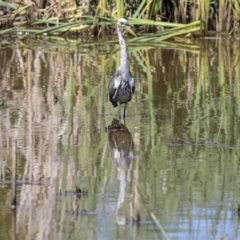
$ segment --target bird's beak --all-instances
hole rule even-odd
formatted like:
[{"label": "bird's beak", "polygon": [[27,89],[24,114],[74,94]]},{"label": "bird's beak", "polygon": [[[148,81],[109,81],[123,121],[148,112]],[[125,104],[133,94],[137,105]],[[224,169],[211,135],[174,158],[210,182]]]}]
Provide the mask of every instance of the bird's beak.
[{"label": "bird's beak", "polygon": [[132,28],[135,28],[135,26],[129,23],[126,24],[126,25]]}]

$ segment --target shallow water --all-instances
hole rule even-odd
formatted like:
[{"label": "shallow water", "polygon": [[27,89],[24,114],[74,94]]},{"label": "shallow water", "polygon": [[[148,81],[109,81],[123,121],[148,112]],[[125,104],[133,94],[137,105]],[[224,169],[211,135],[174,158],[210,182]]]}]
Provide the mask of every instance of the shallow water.
[{"label": "shallow water", "polygon": [[[0,212],[0,239],[163,239],[167,236],[171,239],[236,239],[240,235],[238,213],[240,174],[239,162],[240,144],[239,132],[240,110],[240,86],[239,41],[228,39],[215,39],[182,43],[167,42],[157,45],[129,45],[129,56],[132,72],[136,82],[136,93],[127,108],[126,126],[120,131],[105,131],[119,114],[108,101],[108,84],[119,63],[119,44],[104,42],[98,44],[76,43],[45,39],[37,40],[18,40],[13,44],[1,43],[0,78]],[[12,160],[17,156],[17,210],[11,210]],[[13,146],[17,142],[17,155]]]}]

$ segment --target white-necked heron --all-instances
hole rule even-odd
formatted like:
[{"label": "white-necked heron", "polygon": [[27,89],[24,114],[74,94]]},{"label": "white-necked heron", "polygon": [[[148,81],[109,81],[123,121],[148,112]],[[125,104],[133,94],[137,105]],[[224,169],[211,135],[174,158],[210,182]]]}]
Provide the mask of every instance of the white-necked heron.
[{"label": "white-necked heron", "polygon": [[122,18],[120,18],[117,23],[117,31],[119,40],[120,48],[120,65],[119,67],[113,76],[110,83],[109,88],[109,97],[110,101],[114,107],[119,107],[119,119],[121,119],[121,104],[125,104],[123,114],[123,118],[125,118],[126,107],[128,102],[130,101],[134,93],[135,87],[134,79],[130,71],[128,60],[128,56],[126,43],[123,37],[122,30],[124,26],[127,26],[134,27],[134,26],[128,23],[126,19]]}]

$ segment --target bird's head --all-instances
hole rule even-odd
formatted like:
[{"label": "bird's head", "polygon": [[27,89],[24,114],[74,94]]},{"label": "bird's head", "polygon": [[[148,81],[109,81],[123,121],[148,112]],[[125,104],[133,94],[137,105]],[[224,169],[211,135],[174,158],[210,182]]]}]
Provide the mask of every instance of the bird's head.
[{"label": "bird's head", "polygon": [[128,23],[128,21],[124,18],[120,18],[117,23],[117,26],[121,27],[128,26],[134,28],[134,26],[132,24]]}]

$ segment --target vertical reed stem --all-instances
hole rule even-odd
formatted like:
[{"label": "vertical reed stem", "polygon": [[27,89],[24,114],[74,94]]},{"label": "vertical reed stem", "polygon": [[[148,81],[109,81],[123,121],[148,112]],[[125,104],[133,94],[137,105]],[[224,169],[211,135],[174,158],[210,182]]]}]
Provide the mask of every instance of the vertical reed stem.
[{"label": "vertical reed stem", "polygon": [[240,0],[235,0],[233,4],[234,4],[234,10],[236,11],[233,11],[233,23],[234,21],[232,32],[233,30],[233,34],[238,28],[239,30],[239,23],[238,19],[240,18]]},{"label": "vertical reed stem", "polygon": [[118,0],[116,1],[117,9],[117,15],[118,19],[124,17],[124,0]]},{"label": "vertical reed stem", "polygon": [[219,27],[218,32],[222,32],[223,31],[224,15],[224,10],[225,0],[219,0],[219,19],[218,17]]},{"label": "vertical reed stem", "polygon": [[201,23],[201,27],[202,35],[205,36],[206,36],[208,28],[208,24],[209,10],[210,5],[209,1],[200,1],[200,9]]}]

